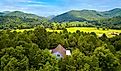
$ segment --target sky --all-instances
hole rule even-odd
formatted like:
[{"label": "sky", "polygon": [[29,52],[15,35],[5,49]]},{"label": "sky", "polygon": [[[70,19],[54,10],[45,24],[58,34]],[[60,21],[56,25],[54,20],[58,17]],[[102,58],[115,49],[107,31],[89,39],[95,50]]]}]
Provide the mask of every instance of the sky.
[{"label": "sky", "polygon": [[110,10],[116,8],[121,8],[121,0],[0,0],[0,12],[5,11],[23,11],[23,12],[36,14],[40,16],[45,16],[56,15],[72,10],[81,10],[86,9],[90,10],[105,11]]}]

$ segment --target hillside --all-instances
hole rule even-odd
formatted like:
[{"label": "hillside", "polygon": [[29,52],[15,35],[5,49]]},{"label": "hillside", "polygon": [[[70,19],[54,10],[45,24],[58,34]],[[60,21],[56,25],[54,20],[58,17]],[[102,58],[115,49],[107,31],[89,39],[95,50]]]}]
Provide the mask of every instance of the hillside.
[{"label": "hillside", "polygon": [[79,17],[79,13],[80,15],[79,11],[77,11],[73,10],[75,11],[70,11],[62,14],[54,17],[54,18],[51,19],[51,21],[62,22],[75,21],[86,21],[86,19]]},{"label": "hillside", "polygon": [[48,25],[47,22],[47,20],[45,19],[39,20],[41,19],[31,18],[25,18],[14,16],[0,16],[0,29],[4,29],[8,28],[15,29],[13,28],[23,29],[28,28],[26,29],[34,27],[38,25],[43,25],[44,26]]},{"label": "hillside", "polygon": [[78,21],[82,20],[80,21],[91,20],[96,20],[104,18],[109,18],[119,16],[121,16],[121,9],[117,8],[115,8],[115,9],[107,11],[101,12],[100,12],[93,10],[79,10],[81,11],[77,10],[73,10],[62,14],[55,17],[50,20],[53,21],[62,22],[71,21],[69,20],[74,21],[80,20]]},{"label": "hillside", "polygon": [[22,18],[29,18],[42,19],[46,19],[44,17],[38,16],[34,14],[25,13],[20,11],[14,11],[12,12],[6,11],[2,12],[0,12],[0,16],[14,16]]},{"label": "hillside", "polygon": [[101,20],[100,19],[101,23],[106,24],[121,24],[121,16],[116,16],[118,17],[114,17],[106,19]]},{"label": "hillside", "polygon": [[0,12],[0,16],[4,16],[5,14],[6,13]]},{"label": "hillside", "polygon": [[120,8],[116,8],[114,9],[113,9],[109,11],[101,12],[105,18],[106,17],[111,18],[112,17],[121,16],[121,9]]}]

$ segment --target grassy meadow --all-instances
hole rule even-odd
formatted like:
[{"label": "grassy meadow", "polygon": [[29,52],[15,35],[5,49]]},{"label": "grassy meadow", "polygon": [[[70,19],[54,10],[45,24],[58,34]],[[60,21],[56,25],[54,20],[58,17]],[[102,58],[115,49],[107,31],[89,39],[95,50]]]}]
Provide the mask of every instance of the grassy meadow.
[{"label": "grassy meadow", "polygon": [[[109,37],[111,37],[116,36],[111,34],[112,33],[121,33],[121,30],[115,30],[111,29],[107,30],[103,30],[102,28],[98,29],[93,27],[89,28],[91,27],[72,27],[70,28],[65,28],[69,31],[67,32],[71,32],[72,33],[78,31],[76,30],[80,30],[80,32],[84,32],[89,33],[94,32],[98,35],[96,36],[100,36],[104,33]],[[45,29],[49,32],[59,32],[63,30],[57,30]]]},{"label": "grassy meadow", "polygon": [[[109,37],[111,37],[116,36],[111,34],[112,33],[119,33],[117,34],[121,33],[121,30],[115,30],[111,29],[107,30],[103,30],[102,28],[98,29],[94,27],[71,27],[69,28],[65,28],[69,31],[67,32],[71,32],[72,33],[78,31],[76,30],[80,30],[80,32],[84,32],[89,33],[94,32],[98,35],[96,36],[100,36],[104,33]],[[13,31],[22,32],[26,30],[26,31],[33,30],[35,29],[33,28],[31,29],[24,29],[18,30],[20,29],[15,30],[11,30]],[[58,32],[58,33],[62,31],[63,30],[53,30],[49,28],[45,29],[49,32]]]}]

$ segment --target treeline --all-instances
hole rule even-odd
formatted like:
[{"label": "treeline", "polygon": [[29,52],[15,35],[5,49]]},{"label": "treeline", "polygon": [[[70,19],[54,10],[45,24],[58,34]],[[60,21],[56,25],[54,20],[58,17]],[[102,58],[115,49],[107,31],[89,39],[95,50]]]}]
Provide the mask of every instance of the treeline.
[{"label": "treeline", "polygon": [[[64,31],[59,33],[55,32],[48,32],[43,28],[39,27],[33,31],[15,32],[17,31],[12,32],[9,30],[4,31],[0,31],[0,60],[1,66],[0,64],[1,71],[120,71],[121,69],[121,45],[121,35],[113,37],[114,38],[107,38],[107,37],[104,33],[102,37],[98,38],[94,32],[90,33],[87,33],[81,32],[78,30],[77,29],[76,33],[69,33],[66,29],[62,30]],[[49,52],[49,49],[53,49],[53,48],[57,47],[58,44],[60,44],[67,49],[70,49],[72,53],[72,55],[70,56],[65,57],[67,58],[58,59]]]},{"label": "treeline", "polygon": [[80,22],[77,21],[73,22],[65,22],[61,23],[55,22],[51,22],[49,26],[47,27],[54,30],[62,30],[66,28],[75,27],[96,27],[96,26],[92,24],[85,21],[86,22]]},{"label": "treeline", "polygon": [[121,16],[118,16],[116,17],[104,19],[100,19],[96,21],[91,21],[90,23],[94,24],[96,26],[103,27],[111,29],[119,29],[117,30],[121,29]]}]

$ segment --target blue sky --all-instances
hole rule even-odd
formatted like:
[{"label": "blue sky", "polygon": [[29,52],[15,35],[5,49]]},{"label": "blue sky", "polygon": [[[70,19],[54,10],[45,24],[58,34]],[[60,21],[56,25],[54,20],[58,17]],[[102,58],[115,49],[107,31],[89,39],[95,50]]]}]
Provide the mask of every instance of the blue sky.
[{"label": "blue sky", "polygon": [[93,10],[104,11],[109,10],[115,8],[121,8],[121,0],[0,0],[0,11],[16,11],[16,10],[25,12],[30,13],[36,14],[42,16],[56,15],[72,10],[79,10],[86,9]]}]

